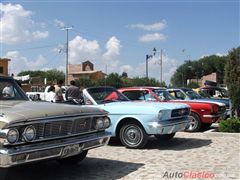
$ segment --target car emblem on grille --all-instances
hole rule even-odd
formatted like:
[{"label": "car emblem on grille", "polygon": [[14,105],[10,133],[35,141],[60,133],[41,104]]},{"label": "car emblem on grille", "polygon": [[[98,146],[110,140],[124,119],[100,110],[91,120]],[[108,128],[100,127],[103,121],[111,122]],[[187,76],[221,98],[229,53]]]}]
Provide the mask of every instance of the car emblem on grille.
[{"label": "car emblem on grille", "polygon": [[179,115],[184,115],[185,111],[184,109],[180,109],[179,111]]},{"label": "car emblem on grille", "polygon": [[79,124],[79,127],[84,128],[86,127],[86,121],[84,122]]}]

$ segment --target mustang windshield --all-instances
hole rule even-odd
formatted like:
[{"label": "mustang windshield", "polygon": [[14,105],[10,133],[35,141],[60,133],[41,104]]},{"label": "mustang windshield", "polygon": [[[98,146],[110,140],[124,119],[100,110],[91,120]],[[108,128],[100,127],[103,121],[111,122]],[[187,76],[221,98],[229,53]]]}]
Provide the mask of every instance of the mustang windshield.
[{"label": "mustang windshield", "polygon": [[189,90],[185,92],[188,96],[190,99],[202,99],[203,97],[199,95],[194,91],[190,90]]},{"label": "mustang windshield", "polygon": [[176,98],[171,95],[168,91],[160,89],[155,89],[151,90],[155,93],[156,93],[156,94],[162,101],[175,100]]},{"label": "mustang windshield", "polygon": [[121,93],[116,90],[115,88],[109,87],[99,87],[95,88],[88,88],[87,90],[88,92],[91,96],[96,102],[97,104],[101,104],[114,102],[119,101],[129,101],[129,99]]}]

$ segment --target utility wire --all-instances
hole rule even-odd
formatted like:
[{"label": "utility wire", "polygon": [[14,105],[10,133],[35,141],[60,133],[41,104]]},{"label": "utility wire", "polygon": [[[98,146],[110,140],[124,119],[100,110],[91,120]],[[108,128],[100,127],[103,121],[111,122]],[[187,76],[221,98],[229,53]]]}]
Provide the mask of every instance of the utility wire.
[{"label": "utility wire", "polygon": [[52,44],[50,45],[40,46],[34,47],[24,48],[20,48],[12,50],[6,50],[9,51],[19,51],[32,50],[42,49],[46,48],[53,47],[57,46],[59,44]]}]

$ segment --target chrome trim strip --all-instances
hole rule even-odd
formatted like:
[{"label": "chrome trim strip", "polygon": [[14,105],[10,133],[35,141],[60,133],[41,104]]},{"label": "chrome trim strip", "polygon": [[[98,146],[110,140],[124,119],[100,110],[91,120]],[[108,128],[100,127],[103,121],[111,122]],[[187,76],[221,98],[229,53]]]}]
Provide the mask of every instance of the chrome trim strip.
[{"label": "chrome trim strip", "polygon": [[[63,116],[47,117],[43,119],[43,118],[36,119],[30,120],[20,122],[10,123],[7,127],[6,125],[5,129],[12,127],[24,125],[41,123],[50,122],[66,120],[71,120],[73,118],[89,118],[100,117],[104,117],[108,115],[95,115],[91,114],[91,116],[66,116],[68,117],[64,116],[63,118]],[[57,119],[58,118],[60,119]]]},{"label": "chrome trim strip", "polygon": [[[32,144],[24,146],[18,148],[6,149],[2,149],[0,152],[0,167],[9,167],[30,162],[37,161],[45,159],[56,158],[61,156],[62,150],[65,147],[70,145],[81,144],[85,145],[87,146],[82,149],[86,150],[106,145],[111,137],[111,133],[109,132],[103,132],[96,134],[92,134],[92,136],[83,136],[76,138],[70,138],[60,140],[53,142],[52,141],[38,144]],[[45,157],[42,157],[34,159],[29,160],[29,156],[31,152],[32,153],[46,150],[50,150],[59,149],[57,148],[62,148],[59,154]],[[12,157],[15,155],[20,155],[22,154],[26,154],[26,157],[24,161],[14,162],[12,161]],[[96,143],[98,144],[91,145],[91,143]],[[41,147],[38,146],[43,146]]]}]

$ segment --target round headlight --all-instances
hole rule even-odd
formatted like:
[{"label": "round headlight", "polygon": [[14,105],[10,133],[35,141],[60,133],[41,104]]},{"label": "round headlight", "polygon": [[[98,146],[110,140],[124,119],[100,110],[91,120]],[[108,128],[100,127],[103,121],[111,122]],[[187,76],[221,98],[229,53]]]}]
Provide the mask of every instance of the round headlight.
[{"label": "round headlight", "polygon": [[19,137],[19,133],[17,129],[9,129],[8,133],[7,134],[7,138],[8,142],[12,144],[18,141]]},{"label": "round headlight", "polygon": [[107,117],[105,117],[104,120],[104,127],[107,128],[110,126],[110,119]]},{"label": "round headlight", "polygon": [[95,126],[97,130],[99,129],[103,129],[104,127],[104,120],[102,118],[98,118],[96,121],[96,126]]},{"label": "round headlight", "polygon": [[158,119],[161,120],[163,116],[163,111],[160,110],[158,114]]},{"label": "round headlight", "polygon": [[35,126],[27,126],[24,131],[22,135],[23,135],[25,141],[29,142],[34,140],[36,136],[36,131],[34,127]]}]

